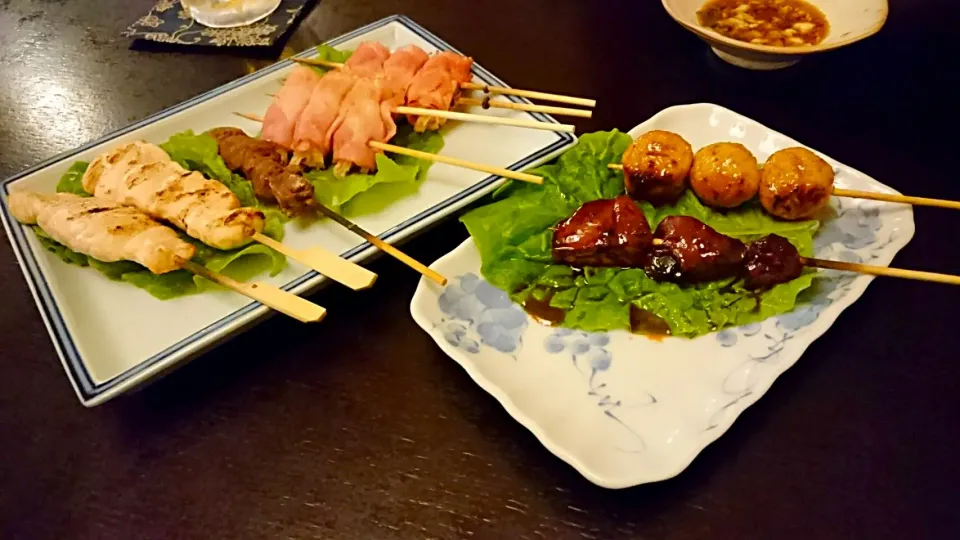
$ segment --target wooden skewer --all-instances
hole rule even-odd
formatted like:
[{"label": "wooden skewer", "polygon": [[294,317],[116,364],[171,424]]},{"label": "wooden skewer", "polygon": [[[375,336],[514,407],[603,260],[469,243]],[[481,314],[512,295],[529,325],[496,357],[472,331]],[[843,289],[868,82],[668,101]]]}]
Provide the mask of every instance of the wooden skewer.
[{"label": "wooden skewer", "polygon": [[592,118],[592,111],[588,110],[571,108],[550,106],[522,103],[515,103],[510,101],[498,100],[493,100],[488,96],[483,99],[478,99],[462,97],[457,100],[457,105],[472,106],[479,106],[485,109],[490,108],[498,108],[531,112],[539,112],[547,114],[572,116],[584,118]]},{"label": "wooden skewer", "polygon": [[927,206],[954,209],[960,209],[960,201],[955,201],[891,194],[834,188],[832,192],[833,196],[856,198],[888,202],[907,204],[918,206]]},{"label": "wooden skewer", "polygon": [[333,253],[316,247],[301,250],[290,247],[260,233],[256,233],[252,236],[254,240],[269,247],[293,260],[301,263],[323,275],[354,290],[360,290],[372,287],[377,278],[377,274],[367,269],[340,257]]},{"label": "wooden skewer", "polygon": [[[393,153],[400,154],[422,159],[480,171],[503,177],[536,184],[542,184],[543,180],[539,176],[464,160],[416,150],[389,144],[371,141],[369,146]],[[249,113],[235,112],[240,117],[257,122],[263,122],[263,117]]]},{"label": "wooden skewer", "polygon": [[335,221],[349,230],[355,233],[371,244],[417,271],[426,277],[443,286],[447,285],[447,280],[445,277],[404,253],[392,245],[367,231],[326,206],[318,203],[318,208],[321,213]]},{"label": "wooden skewer", "polygon": [[374,148],[393,153],[405,155],[417,158],[475,170],[507,178],[538,184],[542,184],[543,181],[541,177],[530,174],[468,161],[460,159],[420,151],[394,145],[374,141],[370,141],[369,145]]},{"label": "wooden skewer", "polygon": [[[960,285],[960,276],[922,271],[918,271],[895,268],[813,258],[800,257],[801,264],[808,267],[852,272],[869,275],[887,277],[891,277],[956,285]],[[652,240],[652,245],[662,245],[664,240],[656,238]]]},{"label": "wooden skewer", "polygon": [[302,322],[319,322],[326,316],[326,309],[305,299],[283,290],[273,285],[261,282],[244,283],[212,271],[198,264],[189,261],[184,264],[185,269],[259,302],[275,310],[285,314]]},{"label": "wooden skewer", "polygon": [[[835,188],[831,191],[833,196],[863,199],[922,206],[938,207],[950,209],[960,209],[960,201],[952,201],[948,200],[890,194],[875,192],[843,189],[839,188]],[[610,169],[623,170],[622,164],[611,163],[607,165]]]},{"label": "wooden skewer", "polygon": [[929,272],[860,264],[856,263],[807,258],[800,257],[805,266],[825,269],[854,272],[868,275],[900,278],[956,285],[960,285],[960,276]]},{"label": "wooden skewer", "polygon": [[[492,86],[470,82],[465,83],[461,83],[461,88],[467,90],[481,90],[486,93],[492,94],[513,95],[533,99],[537,99],[590,107],[592,108],[596,106],[596,100],[542,92],[501,87]],[[292,61],[303,64],[312,65],[334,69],[340,69],[344,64],[316,59],[291,58]]]},{"label": "wooden skewer", "polygon": [[534,91],[492,86],[470,82],[461,83],[461,88],[467,90],[480,90],[486,93],[505,95],[511,95],[533,99],[537,99],[590,107],[592,108],[596,106],[596,100],[549,93]]},{"label": "wooden skewer", "polygon": [[[571,125],[520,119],[507,118],[466,113],[460,112],[408,107],[402,106],[395,108],[393,112],[399,114],[408,114],[425,117],[436,117],[463,121],[537,129],[557,132],[574,133],[575,127]],[[241,116],[252,119],[244,113],[235,113]],[[273,97],[273,93],[267,95]]]},{"label": "wooden skewer", "polygon": [[501,117],[431,109],[402,106],[394,107],[393,113],[401,114],[442,118],[453,120],[528,128],[557,132],[574,133],[575,126],[567,124],[557,124],[549,122]]}]

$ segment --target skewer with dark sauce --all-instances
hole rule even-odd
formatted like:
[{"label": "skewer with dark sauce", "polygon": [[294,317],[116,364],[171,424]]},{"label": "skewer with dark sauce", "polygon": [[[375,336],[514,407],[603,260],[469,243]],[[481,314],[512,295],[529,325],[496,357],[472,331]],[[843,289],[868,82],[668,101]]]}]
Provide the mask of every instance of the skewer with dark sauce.
[{"label": "skewer with dark sauce", "polygon": [[652,235],[642,210],[625,195],[614,199],[592,201],[583,205],[569,218],[558,224],[553,236],[552,253],[554,261],[576,267],[595,266],[643,268],[651,279],[687,285],[732,278],[743,278],[746,289],[763,289],[798,278],[804,263],[795,247],[782,237],[772,234],[747,245],[735,238],[722,234],[695,218],[688,216],[669,216],[663,219]]}]

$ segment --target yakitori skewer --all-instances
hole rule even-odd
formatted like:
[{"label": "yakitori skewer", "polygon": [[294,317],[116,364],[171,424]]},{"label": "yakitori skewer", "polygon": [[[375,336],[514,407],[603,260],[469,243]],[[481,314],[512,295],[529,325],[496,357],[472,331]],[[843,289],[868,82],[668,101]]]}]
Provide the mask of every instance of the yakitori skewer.
[{"label": "yakitori skewer", "polygon": [[153,219],[139,209],[99,197],[83,197],[67,193],[45,194],[17,190],[10,194],[8,201],[11,214],[21,223],[38,226],[54,240],[74,251],[104,262],[131,261],[141,265],[152,273],[158,275],[183,269],[208,279],[303,322],[317,322],[324,318],[326,309],[267,283],[242,283],[190,261],[196,252],[195,247],[181,238],[173,229]]},{"label": "yakitori skewer", "polygon": [[[514,171],[507,169],[450,157],[439,155],[375,141],[370,141],[369,145],[374,148],[393,153],[405,155],[434,162],[446,164],[479,171],[507,178],[538,184],[542,184],[542,178],[531,174]],[[239,112],[234,112],[238,116],[258,123],[263,121],[263,117],[255,114]]]},{"label": "yakitori skewer", "polygon": [[[960,209],[960,201],[955,201],[920,197],[908,196],[897,194],[890,194],[858,190],[853,190],[838,188],[833,188],[830,192],[833,196],[849,198],[854,198],[912,205],[917,206],[923,206],[936,207],[950,209]],[[609,169],[623,170],[623,164],[608,164]]]},{"label": "yakitori skewer", "polygon": [[[83,177],[84,188],[88,193],[134,207],[156,219],[162,219],[185,231],[188,235],[216,249],[233,249],[254,241],[264,244],[326,276],[355,290],[370,288],[376,280],[377,274],[317,247],[302,251],[290,248],[262,234],[264,215],[259,209],[242,207],[234,194],[223,184],[206,178],[200,173],[187,171],[173,161],[160,147],[139,140],[116,148],[97,157],[89,166]],[[136,178],[136,182],[126,181],[127,177]]]},{"label": "yakitori skewer", "polygon": [[[441,285],[446,285],[447,279],[442,275],[404,253],[394,246],[386,242],[317,201],[313,199],[310,206],[366,240],[376,247],[412,268],[426,277]],[[239,116],[257,122],[262,122],[262,117],[245,113],[234,113]],[[426,154],[431,156],[434,154]]]},{"label": "yakitori skewer", "polygon": [[626,149],[619,164],[609,164],[612,169],[623,170],[626,190],[633,198],[657,205],[673,203],[689,187],[706,206],[723,209],[736,207],[756,197],[767,212],[778,218],[790,220],[811,218],[828,204],[831,196],[868,199],[887,202],[960,209],[960,202],[835,188],[836,170],[824,159],[804,147],[787,147],[772,153],[761,166],[755,156],[741,143],[721,142],[710,144],[694,152],[690,144],[679,134],[663,130],[652,130],[642,134]]},{"label": "yakitori skewer", "polygon": [[[533,99],[537,99],[590,107],[596,107],[596,101],[591,99],[534,91],[494,86],[469,82],[461,83],[461,88],[465,90],[479,90],[489,94],[511,95]],[[345,65],[341,63],[317,59],[295,58],[291,58],[292,61],[303,64],[324,67],[332,69],[340,69]]]},{"label": "yakitori skewer", "polygon": [[[574,125],[503,117],[467,113],[461,112],[403,106],[398,106],[393,108],[392,112],[399,115],[411,115],[421,117],[428,117],[487,124],[526,128],[565,133],[575,133]],[[480,100],[465,100],[461,98],[460,102],[465,101],[482,106],[484,102]],[[518,105],[517,109],[521,110],[518,104],[509,103],[513,105]],[[267,96],[275,97],[274,93]]]},{"label": "yakitori skewer", "polygon": [[786,238],[772,234],[746,244],[738,239],[721,233],[695,217],[677,215],[664,217],[652,232],[646,216],[629,195],[621,195],[615,198],[587,202],[554,227],[550,251],[554,261],[576,267],[623,267],[642,268],[650,279],[689,285],[725,279],[742,280],[743,287],[750,290],[764,290],[800,277],[803,266],[960,285],[960,276],[956,276],[802,257],[796,248]]}]

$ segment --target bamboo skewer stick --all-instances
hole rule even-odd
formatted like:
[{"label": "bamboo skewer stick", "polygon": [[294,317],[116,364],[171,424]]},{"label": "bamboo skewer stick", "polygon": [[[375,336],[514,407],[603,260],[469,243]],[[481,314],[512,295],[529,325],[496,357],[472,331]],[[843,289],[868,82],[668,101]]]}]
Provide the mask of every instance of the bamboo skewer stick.
[{"label": "bamboo skewer stick", "polygon": [[960,201],[954,201],[921,197],[907,196],[895,194],[888,194],[866,191],[851,190],[834,188],[832,194],[836,196],[864,199],[921,206],[937,207],[951,209],[960,209]]},{"label": "bamboo skewer stick", "polygon": [[[876,192],[853,190],[835,188],[831,191],[833,196],[864,199],[921,206],[937,207],[951,209],[960,209],[960,201],[952,201],[948,200],[890,194]],[[611,163],[607,165],[610,169],[623,170],[622,164]]]},{"label": "bamboo skewer stick", "polygon": [[424,117],[432,117],[471,122],[527,128],[566,133],[574,133],[575,129],[574,125],[547,122],[474,114],[460,112],[400,106],[394,108],[393,112],[399,114],[414,115]]},{"label": "bamboo skewer stick", "polygon": [[485,93],[492,94],[509,95],[557,102],[588,107],[592,108],[596,106],[596,101],[592,99],[582,98],[542,92],[501,87],[492,86],[470,82],[461,83],[461,88],[467,90],[480,90]]},{"label": "bamboo skewer stick", "polygon": [[392,245],[365,230],[358,225],[345,218],[326,206],[318,203],[318,208],[320,212],[361,237],[368,242],[384,252],[390,255],[442,286],[447,285],[447,279],[442,275],[419,262],[404,253]]},{"label": "bamboo skewer stick", "polygon": [[542,184],[542,178],[538,176],[460,159],[420,151],[398,146],[374,141],[370,141],[369,145],[374,148],[393,153],[405,155],[417,158],[484,172],[498,176],[538,184]]},{"label": "bamboo skewer stick", "polygon": [[[492,94],[511,95],[556,102],[584,106],[592,108],[596,106],[596,101],[591,99],[534,91],[492,86],[470,82],[461,83],[461,88],[465,90],[480,90],[485,93]],[[291,58],[291,60],[297,63],[325,67],[333,69],[341,69],[344,64],[317,59]]]},{"label": "bamboo skewer stick", "polygon": [[273,285],[261,282],[244,283],[212,271],[198,264],[187,261],[184,266],[186,270],[210,280],[218,284],[261,303],[266,306],[298,320],[302,322],[320,322],[326,315],[326,309],[305,299],[283,290]]},{"label": "bamboo skewer stick", "polygon": [[499,108],[511,110],[516,110],[528,112],[539,112],[547,114],[572,116],[584,118],[592,118],[592,111],[583,109],[550,106],[521,103],[515,103],[510,101],[498,100],[493,100],[488,96],[483,99],[478,99],[462,97],[457,99],[457,105],[472,106],[479,106],[485,109],[492,108]]},{"label": "bamboo skewer stick", "polygon": [[316,247],[301,250],[292,248],[260,233],[255,233],[252,239],[292,259],[305,265],[321,274],[354,290],[360,290],[372,287],[377,278],[377,274],[367,269],[340,257],[333,253]]},{"label": "bamboo skewer stick", "polygon": [[[848,262],[836,261],[804,257],[800,257],[801,263],[806,267],[844,271],[876,276],[900,278],[956,285],[960,285],[960,276],[922,271],[918,271]],[[652,240],[652,245],[662,245],[664,240],[656,238]]]},{"label": "bamboo skewer stick", "polygon": [[802,262],[805,266],[817,268],[853,272],[869,275],[900,278],[955,285],[960,285],[960,276],[929,272],[860,264],[847,262],[826,260],[801,257]]}]

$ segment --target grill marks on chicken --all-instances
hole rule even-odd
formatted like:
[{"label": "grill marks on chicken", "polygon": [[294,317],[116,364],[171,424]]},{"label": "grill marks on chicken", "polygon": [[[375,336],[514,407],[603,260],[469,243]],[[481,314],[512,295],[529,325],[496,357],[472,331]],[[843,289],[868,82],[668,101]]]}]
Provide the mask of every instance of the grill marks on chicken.
[{"label": "grill marks on chicken", "polygon": [[249,243],[253,234],[263,229],[265,216],[258,209],[241,207],[239,200],[224,184],[205,178],[201,173],[188,171],[171,160],[161,148],[138,140],[119,147],[98,157],[84,174],[83,185],[88,192],[100,198],[113,201],[122,205],[135,207],[154,218],[166,221],[183,230],[190,236],[218,249],[232,249]]},{"label": "grill marks on chicken", "polygon": [[552,256],[555,262],[578,267],[590,266],[641,267],[653,280],[692,284],[729,278],[744,278],[744,288],[752,290],[764,289],[795,279],[802,272],[803,260],[794,246],[781,236],[769,235],[746,246],[739,240],[722,234],[695,218],[687,216],[669,216],[663,219],[652,234],[644,213],[626,194],[614,199],[592,201],[584,204],[571,216],[557,225],[552,238]]},{"label": "grill marks on chicken", "polygon": [[253,185],[257,198],[267,202],[277,202],[285,213],[292,216],[308,214],[316,208],[313,186],[297,172],[288,168],[288,151],[274,143],[250,137],[240,129],[227,127],[213,129],[207,133],[217,140],[219,153],[228,167],[232,170],[241,172]]},{"label": "grill marks on chicken", "polygon": [[45,194],[26,192],[12,192],[8,200],[10,211],[17,220],[23,223],[39,225],[51,238],[76,252],[84,254],[104,262],[131,261],[141,264],[155,274],[161,274],[180,269],[195,253],[194,246],[180,238],[175,231],[159,223],[137,209],[98,197],[82,197],[67,193]]}]

